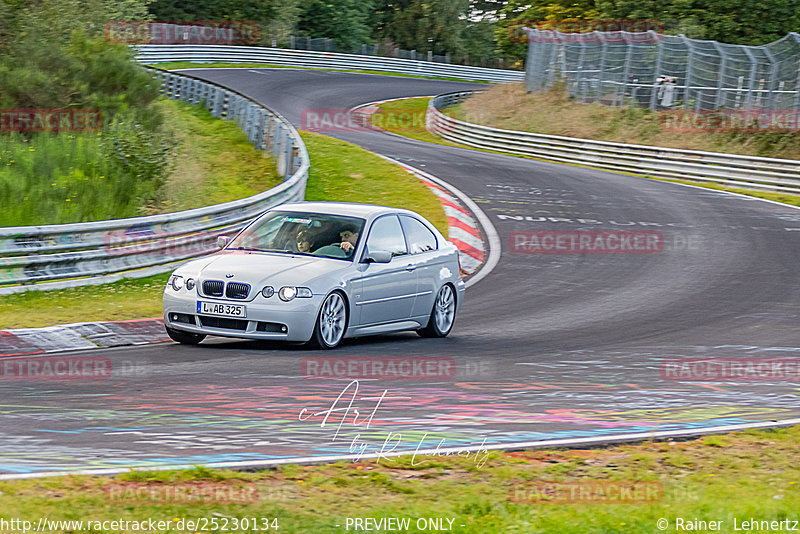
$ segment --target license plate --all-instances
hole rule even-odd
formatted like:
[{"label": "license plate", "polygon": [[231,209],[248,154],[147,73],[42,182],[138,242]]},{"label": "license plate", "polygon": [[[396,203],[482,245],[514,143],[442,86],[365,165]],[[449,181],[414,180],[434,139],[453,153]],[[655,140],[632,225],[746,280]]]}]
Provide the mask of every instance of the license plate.
[{"label": "license plate", "polygon": [[197,303],[197,313],[200,314],[229,317],[246,318],[246,307],[243,305],[237,305],[199,301]]}]

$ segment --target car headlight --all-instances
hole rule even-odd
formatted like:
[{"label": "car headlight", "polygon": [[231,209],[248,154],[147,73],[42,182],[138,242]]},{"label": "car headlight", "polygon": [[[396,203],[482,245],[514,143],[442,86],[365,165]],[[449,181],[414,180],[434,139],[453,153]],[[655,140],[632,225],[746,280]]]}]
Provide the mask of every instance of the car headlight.
[{"label": "car headlight", "polygon": [[265,298],[269,298],[273,296],[275,292],[274,288],[271,286],[267,286],[262,289],[261,293]]},{"label": "car headlight", "polygon": [[173,290],[178,291],[183,288],[184,283],[183,276],[173,275],[170,281],[170,286],[171,286]]},{"label": "car headlight", "polygon": [[284,301],[288,302],[296,298],[312,298],[312,293],[310,289],[306,287],[284,286],[279,291],[279,298]]},{"label": "car headlight", "polygon": [[196,284],[193,278],[188,278],[185,283],[185,285],[186,289],[190,291],[194,289]]}]

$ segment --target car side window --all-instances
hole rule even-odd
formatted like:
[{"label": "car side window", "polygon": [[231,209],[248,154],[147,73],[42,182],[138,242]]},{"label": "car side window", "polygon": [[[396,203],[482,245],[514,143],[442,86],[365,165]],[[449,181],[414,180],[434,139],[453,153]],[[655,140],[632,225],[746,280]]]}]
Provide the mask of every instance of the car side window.
[{"label": "car side window", "polygon": [[423,223],[412,217],[400,215],[400,218],[408,246],[410,254],[416,254],[438,249],[437,240],[435,236]]},{"label": "car side window", "polygon": [[378,251],[378,250],[391,252],[393,256],[403,255],[407,254],[407,250],[403,232],[397,216],[393,215],[380,217],[372,225],[367,242],[367,250],[372,251]]}]

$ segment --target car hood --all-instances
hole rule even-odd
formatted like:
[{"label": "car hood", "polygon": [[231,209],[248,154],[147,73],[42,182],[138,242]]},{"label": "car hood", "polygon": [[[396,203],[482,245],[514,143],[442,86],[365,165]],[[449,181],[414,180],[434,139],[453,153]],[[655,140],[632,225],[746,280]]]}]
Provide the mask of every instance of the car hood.
[{"label": "car hood", "polygon": [[201,280],[217,280],[241,282],[251,284],[254,288],[266,285],[271,285],[276,288],[286,285],[304,285],[319,277],[345,271],[353,265],[348,261],[299,255],[263,253],[244,251],[231,251],[219,253],[209,257],[193,261],[183,266],[180,271],[186,272],[188,276],[196,276]]}]

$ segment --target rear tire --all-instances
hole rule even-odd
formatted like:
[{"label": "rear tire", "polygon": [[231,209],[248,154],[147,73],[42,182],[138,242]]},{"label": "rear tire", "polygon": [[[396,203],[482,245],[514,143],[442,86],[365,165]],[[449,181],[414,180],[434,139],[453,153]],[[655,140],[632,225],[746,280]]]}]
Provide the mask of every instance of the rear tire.
[{"label": "rear tire", "polygon": [[348,324],[347,304],[345,298],[342,293],[335,291],[326,297],[320,309],[309,345],[314,348],[318,348],[327,350],[336,348],[344,337]]},{"label": "rear tire", "polygon": [[171,339],[179,343],[189,345],[197,345],[207,336],[204,334],[196,334],[194,333],[176,330],[169,327],[165,327],[167,333]]},{"label": "rear tire", "polygon": [[450,284],[445,284],[440,289],[436,297],[427,326],[416,331],[421,337],[440,338],[446,337],[451,331],[453,327],[455,319],[456,301],[455,291]]}]

